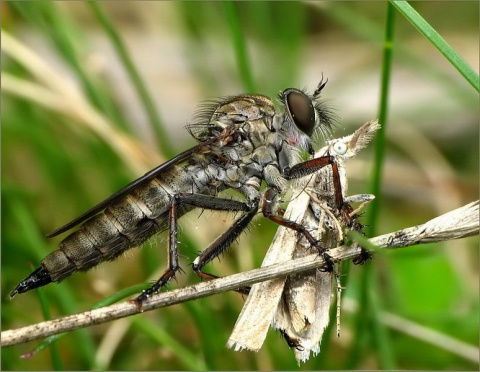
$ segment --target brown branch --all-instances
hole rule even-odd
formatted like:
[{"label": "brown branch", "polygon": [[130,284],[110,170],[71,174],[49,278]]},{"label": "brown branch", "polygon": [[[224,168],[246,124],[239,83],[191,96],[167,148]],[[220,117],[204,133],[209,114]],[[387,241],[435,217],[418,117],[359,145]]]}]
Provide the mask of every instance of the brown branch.
[{"label": "brown branch", "polygon": [[[306,257],[256,269],[179,289],[157,294],[144,303],[143,310],[148,311],[208,296],[246,286],[259,282],[290,275],[309,270],[320,268],[324,263],[323,259],[316,254],[312,254]],[[433,242],[459,238],[477,234],[479,230],[478,201],[477,201],[421,225],[371,239],[372,242],[379,244],[385,248],[397,248],[427,242]],[[126,301],[117,304],[56,319],[39,323],[13,330],[9,330],[1,332],[1,346],[5,347],[54,335],[94,325],[137,314],[139,310],[135,304]],[[329,253],[334,260],[342,261],[356,257],[360,252],[360,248],[355,245],[350,247],[344,246],[330,250]],[[394,239],[400,235],[403,239]]]}]

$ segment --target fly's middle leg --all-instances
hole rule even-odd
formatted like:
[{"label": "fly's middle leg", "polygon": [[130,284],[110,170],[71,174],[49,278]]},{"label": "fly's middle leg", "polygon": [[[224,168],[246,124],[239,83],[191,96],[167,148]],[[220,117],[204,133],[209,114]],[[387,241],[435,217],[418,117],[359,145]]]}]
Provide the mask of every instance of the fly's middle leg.
[{"label": "fly's middle leg", "polygon": [[[258,202],[252,205],[247,211],[233,223],[233,225],[222,234],[204,250],[200,254],[193,262],[192,267],[196,274],[203,279],[210,280],[218,278],[218,276],[203,272],[201,269],[209,262],[220,255],[224,251],[236,240],[249,224],[257,212],[258,206]],[[244,294],[248,294],[250,290],[249,286],[243,288],[239,288],[234,291]]]},{"label": "fly's middle leg", "polygon": [[[178,215],[177,211],[179,205],[186,204],[196,207],[213,210],[226,211],[238,211],[251,212],[253,209],[252,219],[257,209],[254,209],[246,203],[241,201],[230,199],[220,198],[212,196],[199,194],[194,194],[180,193],[173,196],[169,211],[169,237],[168,260],[168,268],[156,282],[149,288],[143,291],[134,301],[141,307],[142,302],[146,300],[148,297],[157,292],[169,282],[175,275],[177,271],[181,270],[178,261],[178,249],[177,238],[178,232],[177,225]],[[194,270],[198,273],[195,269],[195,263],[198,259],[194,260]],[[224,249],[236,238],[233,238],[230,242]]]},{"label": "fly's middle leg", "polygon": [[325,261],[324,271],[332,272],[333,268],[333,263],[331,257],[327,252],[327,249],[321,246],[319,241],[313,237],[311,233],[302,225],[298,223],[279,216],[276,209],[278,193],[275,189],[271,188],[264,193],[262,204],[262,211],[263,215],[272,221],[280,225],[291,229],[303,235],[311,245],[317,249],[319,253]]}]

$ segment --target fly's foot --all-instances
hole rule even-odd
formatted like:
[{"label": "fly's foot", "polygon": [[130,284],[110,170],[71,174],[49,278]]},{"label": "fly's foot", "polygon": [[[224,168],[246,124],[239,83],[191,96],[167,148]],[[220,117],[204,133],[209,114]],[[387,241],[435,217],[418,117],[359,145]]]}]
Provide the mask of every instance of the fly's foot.
[{"label": "fly's foot", "polygon": [[362,247],[361,249],[361,253],[359,255],[352,259],[352,262],[357,265],[361,265],[365,263],[367,261],[373,258],[373,257],[372,253],[368,250]]},{"label": "fly's foot", "polygon": [[250,293],[251,287],[242,287],[240,288],[234,289],[234,291],[243,295],[249,296],[247,295]]},{"label": "fly's foot", "polygon": [[137,298],[127,301],[130,303],[136,305],[138,312],[143,312],[143,302],[149,297],[143,291]]},{"label": "fly's foot", "polygon": [[143,312],[143,303],[153,294],[157,292],[158,292],[159,288],[154,288],[157,286],[155,285],[143,291],[136,298],[129,301],[129,302],[134,304],[136,305],[139,312]]},{"label": "fly's foot", "polygon": [[279,330],[281,334],[284,338],[287,343],[289,348],[298,350],[299,351],[304,351],[304,347],[301,345],[300,340],[299,340],[296,338],[290,337],[285,330],[281,329],[279,329]]},{"label": "fly's foot", "polygon": [[332,272],[334,269],[334,263],[332,257],[327,253],[328,249],[326,248],[321,247],[318,241],[315,245],[317,249],[319,254],[324,260],[325,261],[324,266],[322,266],[319,270],[323,272]]},{"label": "fly's foot", "polygon": [[163,275],[161,276],[159,280],[155,282],[152,286],[142,291],[142,293],[136,298],[129,302],[136,304],[139,312],[143,312],[143,303],[152,295],[158,292],[162,288],[167,285],[168,282],[173,278],[175,278],[175,273],[180,269],[177,267],[173,269],[167,269]]},{"label": "fly's foot", "polygon": [[325,248],[324,251],[320,253],[325,262],[325,265],[319,270],[321,271],[328,272],[332,272],[334,269],[334,265],[332,257],[327,253]]}]

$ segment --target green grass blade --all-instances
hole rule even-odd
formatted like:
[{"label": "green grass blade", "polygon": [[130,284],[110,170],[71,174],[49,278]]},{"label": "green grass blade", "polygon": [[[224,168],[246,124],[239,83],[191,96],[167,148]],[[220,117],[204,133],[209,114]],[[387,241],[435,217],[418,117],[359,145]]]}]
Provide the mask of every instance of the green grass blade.
[{"label": "green grass blade", "polygon": [[63,62],[70,66],[75,76],[80,82],[86,94],[93,105],[113,119],[114,122],[123,128],[128,128],[126,124],[125,117],[119,108],[111,99],[111,94],[101,81],[92,76],[85,62],[82,54],[84,46],[83,34],[72,19],[67,20],[59,9],[56,2],[31,2],[27,3],[19,2],[11,2],[10,5],[30,22],[35,28],[49,40],[51,44],[62,58]]},{"label": "green grass blade", "polygon": [[141,332],[150,337],[160,345],[170,350],[173,354],[177,356],[187,370],[195,370],[197,371],[209,369],[202,360],[201,360],[180,342],[173,337],[162,327],[156,325],[144,317],[133,317],[132,319],[135,326],[141,330]]},{"label": "green grass blade", "polygon": [[370,235],[375,236],[375,228],[381,202],[381,183],[386,144],[386,133],[388,113],[388,95],[390,87],[391,68],[393,59],[393,52],[395,17],[395,13],[393,8],[390,4],[388,7],[386,25],[381,78],[381,87],[378,119],[381,126],[376,135],[375,144],[375,151],[374,166],[370,188],[370,192],[375,195],[375,199],[371,204],[368,223],[370,227]]},{"label": "green grass blade", "polygon": [[480,90],[479,77],[472,68],[438,33],[419,13],[415,11],[407,1],[391,1],[391,4],[411,22],[419,31],[422,34],[430,41],[461,74],[477,92]]},{"label": "green grass blade", "polygon": [[111,22],[98,2],[87,2],[112,44],[116,51],[121,62],[122,62],[129,77],[138,94],[150,121],[150,125],[155,133],[157,142],[159,144],[165,155],[169,157],[174,155],[175,151],[172,146],[168,134],[165,130],[152,98],[147,89],[125,46],[120,35],[112,22]]},{"label": "green grass blade", "polygon": [[249,61],[241,24],[240,23],[235,3],[227,0],[224,5],[227,17],[227,21],[230,28],[236,59],[240,74],[246,90],[246,93],[255,93],[256,89]]}]

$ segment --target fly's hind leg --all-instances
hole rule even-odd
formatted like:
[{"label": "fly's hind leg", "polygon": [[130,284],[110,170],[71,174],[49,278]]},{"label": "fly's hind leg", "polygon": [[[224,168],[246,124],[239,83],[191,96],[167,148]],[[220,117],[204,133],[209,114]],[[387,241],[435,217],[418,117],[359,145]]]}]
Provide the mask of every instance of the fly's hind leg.
[{"label": "fly's hind leg", "polygon": [[142,303],[153,294],[157,292],[169,282],[175,275],[177,271],[181,270],[178,260],[178,250],[177,237],[178,233],[177,224],[178,215],[177,210],[178,206],[182,204],[187,204],[193,206],[212,210],[233,211],[250,211],[253,209],[244,202],[231,199],[218,198],[213,196],[198,194],[179,193],[172,197],[169,213],[169,238],[168,261],[168,268],[154,284],[149,288],[143,291],[134,301],[141,308]]}]

